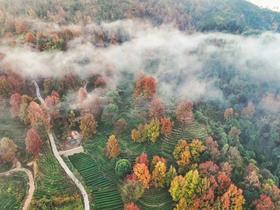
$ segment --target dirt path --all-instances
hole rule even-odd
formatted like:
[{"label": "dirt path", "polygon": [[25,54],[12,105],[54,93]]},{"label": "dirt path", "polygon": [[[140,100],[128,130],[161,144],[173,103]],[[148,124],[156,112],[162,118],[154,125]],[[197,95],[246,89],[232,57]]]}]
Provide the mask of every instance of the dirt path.
[{"label": "dirt path", "polygon": [[[51,131],[48,131],[48,137],[51,145],[52,151],[55,157],[65,172],[68,176],[74,183],[80,191],[81,194],[83,198],[84,208],[85,210],[89,210],[90,209],[89,204],[89,200],[88,195],[83,185],[82,184],[75,176],[61,157],[57,149],[53,134]],[[35,85],[37,97],[42,105],[43,102],[44,104],[44,101],[40,94],[40,92],[38,84],[37,85],[36,81],[33,81],[34,86]]]},{"label": "dirt path", "polygon": [[28,176],[29,182],[28,181],[29,188],[28,192],[25,198],[24,204],[23,205],[22,210],[28,210],[30,204],[32,200],[35,189],[34,179],[31,171],[27,169],[23,168],[14,168],[16,169],[12,169],[6,172],[0,173],[0,176],[9,176],[13,173],[20,172],[24,172]]}]

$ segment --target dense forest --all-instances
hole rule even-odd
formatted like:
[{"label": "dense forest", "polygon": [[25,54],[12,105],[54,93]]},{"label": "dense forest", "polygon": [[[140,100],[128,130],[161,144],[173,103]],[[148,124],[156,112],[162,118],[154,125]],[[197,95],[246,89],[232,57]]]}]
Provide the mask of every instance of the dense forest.
[{"label": "dense forest", "polygon": [[240,210],[245,209],[280,210],[280,87],[280,13],[260,8],[244,0],[88,0],[20,0],[10,1],[0,0],[0,205],[0,209],[28,209],[44,210],[48,209],[147,210]]}]

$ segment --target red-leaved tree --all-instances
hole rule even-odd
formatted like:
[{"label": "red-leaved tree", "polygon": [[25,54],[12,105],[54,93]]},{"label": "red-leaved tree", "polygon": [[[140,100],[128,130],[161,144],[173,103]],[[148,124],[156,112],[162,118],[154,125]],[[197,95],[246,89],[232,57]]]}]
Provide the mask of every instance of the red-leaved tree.
[{"label": "red-leaved tree", "polygon": [[264,194],[260,195],[260,198],[256,201],[255,202],[255,209],[258,210],[276,210],[275,207],[274,203],[273,202],[270,197]]},{"label": "red-leaved tree", "polygon": [[145,99],[150,100],[153,98],[156,93],[156,80],[151,76],[142,75],[136,82],[135,88],[134,90],[134,94],[135,98],[142,97]]},{"label": "red-leaved tree", "polygon": [[42,144],[42,141],[36,129],[34,128],[32,128],[27,131],[25,140],[26,148],[27,151],[32,154],[36,157],[40,153]]},{"label": "red-leaved tree", "polygon": [[41,126],[45,126],[46,128],[50,128],[50,119],[46,111],[37,103],[33,101],[29,104],[29,105],[27,109],[27,116],[32,126],[32,127]]},{"label": "red-leaved tree", "polygon": [[19,93],[15,93],[11,95],[10,100],[10,111],[13,117],[18,117],[20,113],[20,106],[22,97],[21,96]]},{"label": "red-leaved tree", "polygon": [[155,118],[159,119],[163,117],[164,117],[165,112],[165,108],[163,103],[162,102],[159,98],[155,98],[157,99],[153,99],[149,105],[149,114],[150,118]]},{"label": "red-leaved tree", "polygon": [[184,124],[188,124],[192,122],[193,122],[193,103],[190,101],[183,101],[179,103],[176,108],[176,118],[180,123],[184,125]]}]

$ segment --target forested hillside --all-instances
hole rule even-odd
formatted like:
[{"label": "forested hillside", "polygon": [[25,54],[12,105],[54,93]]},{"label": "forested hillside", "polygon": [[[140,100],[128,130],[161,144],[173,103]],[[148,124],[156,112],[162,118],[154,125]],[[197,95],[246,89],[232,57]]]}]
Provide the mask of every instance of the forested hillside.
[{"label": "forested hillside", "polygon": [[[110,1],[100,0],[20,0],[10,1],[0,0],[0,199],[0,209],[20,209],[27,205],[33,210],[58,209],[87,209],[87,201],[90,209],[105,210],[157,210],[215,209],[228,210],[254,209],[261,210],[280,210],[280,59],[280,13],[269,11],[242,0],[114,0]],[[26,204],[26,197],[31,194],[32,201]],[[27,176],[16,170],[27,170]],[[33,184],[35,189],[28,192]]]}]

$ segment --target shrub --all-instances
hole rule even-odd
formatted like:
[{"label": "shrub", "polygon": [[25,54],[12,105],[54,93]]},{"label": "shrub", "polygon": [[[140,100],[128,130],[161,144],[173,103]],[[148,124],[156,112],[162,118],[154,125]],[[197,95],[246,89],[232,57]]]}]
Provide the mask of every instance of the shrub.
[{"label": "shrub", "polygon": [[121,178],[128,174],[131,170],[131,164],[129,160],[125,159],[121,159],[117,161],[116,164],[115,168],[115,172],[117,175],[118,176]]}]

